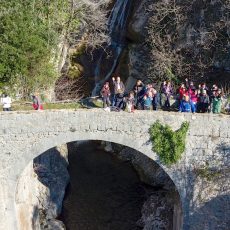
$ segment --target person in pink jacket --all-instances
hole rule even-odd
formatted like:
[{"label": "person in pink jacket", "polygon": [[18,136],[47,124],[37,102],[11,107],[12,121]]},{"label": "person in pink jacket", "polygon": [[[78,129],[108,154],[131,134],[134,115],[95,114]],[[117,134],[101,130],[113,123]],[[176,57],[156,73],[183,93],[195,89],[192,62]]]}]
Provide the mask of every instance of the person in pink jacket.
[{"label": "person in pink jacket", "polygon": [[191,89],[191,87],[188,92],[189,93],[190,101],[191,102],[194,109],[194,112],[196,112],[197,105],[198,99],[198,92],[195,88]]}]

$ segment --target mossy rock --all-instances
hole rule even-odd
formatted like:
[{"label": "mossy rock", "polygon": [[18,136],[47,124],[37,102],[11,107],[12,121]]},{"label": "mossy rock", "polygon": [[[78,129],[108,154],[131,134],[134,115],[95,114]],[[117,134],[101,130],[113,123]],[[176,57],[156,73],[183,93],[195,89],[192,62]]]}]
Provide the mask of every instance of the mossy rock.
[{"label": "mossy rock", "polygon": [[84,43],[83,43],[80,45],[72,52],[71,57],[71,62],[72,62],[77,59],[82,55],[85,53],[86,49],[86,47]]},{"label": "mossy rock", "polygon": [[75,79],[81,77],[83,74],[84,70],[83,66],[82,66],[78,63],[73,64],[75,65],[70,66],[70,67],[67,74],[70,79]]}]

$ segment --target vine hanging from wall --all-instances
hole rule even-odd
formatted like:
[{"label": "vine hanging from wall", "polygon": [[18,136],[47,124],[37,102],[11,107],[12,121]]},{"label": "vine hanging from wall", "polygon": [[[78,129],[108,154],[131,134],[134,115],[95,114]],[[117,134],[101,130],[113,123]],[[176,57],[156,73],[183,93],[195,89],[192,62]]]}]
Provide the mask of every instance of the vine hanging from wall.
[{"label": "vine hanging from wall", "polygon": [[152,150],[157,153],[164,164],[169,165],[177,162],[182,156],[182,154],[185,150],[185,145],[186,135],[189,128],[189,122],[183,122],[179,130],[173,131],[169,125],[163,125],[158,121],[157,121],[150,127],[149,131],[151,140],[153,145]]}]

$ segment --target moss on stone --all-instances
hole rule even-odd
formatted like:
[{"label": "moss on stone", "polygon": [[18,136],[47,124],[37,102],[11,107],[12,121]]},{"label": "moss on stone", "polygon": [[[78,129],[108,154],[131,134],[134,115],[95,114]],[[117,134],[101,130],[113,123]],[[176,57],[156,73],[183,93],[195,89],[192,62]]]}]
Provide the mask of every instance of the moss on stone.
[{"label": "moss on stone", "polygon": [[78,58],[85,53],[86,49],[86,47],[84,43],[83,43],[79,45],[71,55],[71,61],[73,61],[73,60]]},{"label": "moss on stone", "polygon": [[78,63],[74,63],[74,64],[70,66],[67,74],[70,79],[75,79],[81,77],[84,71],[84,68]]},{"label": "moss on stone", "polygon": [[207,180],[208,181],[212,181],[216,179],[217,178],[222,175],[221,171],[219,170],[214,169],[210,168],[207,164],[205,167],[201,168],[195,170],[196,174],[200,177]]},{"label": "moss on stone", "polygon": [[185,147],[185,141],[187,132],[189,128],[189,123],[187,122],[183,122],[180,129],[179,129],[174,132],[171,128],[171,127],[167,125],[163,125],[158,121],[157,121],[149,128],[150,138],[151,140],[153,145],[152,150],[157,153],[164,164],[169,165],[177,162],[182,156],[183,151],[184,153]]}]

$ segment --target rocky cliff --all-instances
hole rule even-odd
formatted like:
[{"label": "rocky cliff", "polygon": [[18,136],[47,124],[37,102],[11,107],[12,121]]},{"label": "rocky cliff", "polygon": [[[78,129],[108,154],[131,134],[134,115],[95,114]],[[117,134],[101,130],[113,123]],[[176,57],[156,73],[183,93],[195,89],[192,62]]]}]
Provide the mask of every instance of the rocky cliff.
[{"label": "rocky cliff", "polygon": [[[126,44],[111,75],[115,75],[119,74],[126,83],[128,90],[131,89],[135,81],[140,78],[146,82],[151,81],[158,81],[164,79],[170,79],[176,82],[186,77],[198,82],[205,81],[212,83],[218,81],[224,87],[229,86],[230,72],[230,52],[229,45],[230,39],[229,16],[229,0],[220,1],[210,0],[176,1],[166,0],[162,1],[154,0],[133,0],[128,20],[128,24],[125,36],[126,40]],[[94,86],[95,70],[101,54],[105,49],[94,50],[93,52],[84,47],[85,51],[80,48],[75,49],[71,63],[70,70],[75,70],[64,76],[68,78],[68,74],[75,78],[74,82],[79,80],[78,76],[82,76],[81,81],[85,82],[84,89],[86,95],[89,95]],[[102,63],[107,64],[100,67],[110,66],[107,59],[111,59],[110,52],[105,52]],[[111,0],[110,9],[115,2]],[[77,47],[81,47],[80,42]],[[113,64],[113,59],[109,61]],[[106,72],[104,72],[104,77],[106,76]]]},{"label": "rocky cliff", "polygon": [[116,144],[115,143],[105,142],[105,150],[115,155],[124,162],[128,161],[132,164],[138,175],[140,179],[146,186],[146,191],[145,198],[146,198],[141,210],[141,218],[137,221],[137,225],[144,230],[158,229],[177,230],[181,230],[182,220],[182,213],[180,199],[178,192],[175,187],[175,186],[170,178],[167,174],[158,164],[134,149]]},{"label": "rocky cliff", "polygon": [[61,222],[56,219],[60,213],[62,208],[62,203],[67,185],[69,180],[69,175],[67,170],[68,162],[67,158],[68,154],[66,145],[63,145],[56,148],[52,148],[33,160],[26,168],[19,179],[16,194],[16,206],[18,218],[18,229],[25,230],[23,229],[30,230],[51,229],[62,230],[66,228]]},{"label": "rocky cliff", "polygon": [[230,79],[230,54],[229,43],[230,39],[229,14],[229,0],[223,1],[207,0],[179,1],[163,0],[165,1],[151,0],[144,0],[135,2],[135,9],[130,24],[127,36],[132,41],[129,47],[130,73],[130,77],[135,78],[140,78],[144,80],[147,78],[157,81],[160,79],[170,79],[176,82],[180,79],[187,77],[197,82],[206,81],[210,83],[217,81],[223,85],[229,85]]}]

